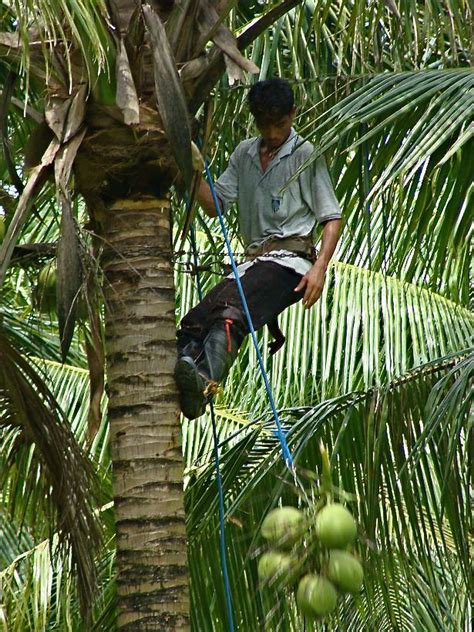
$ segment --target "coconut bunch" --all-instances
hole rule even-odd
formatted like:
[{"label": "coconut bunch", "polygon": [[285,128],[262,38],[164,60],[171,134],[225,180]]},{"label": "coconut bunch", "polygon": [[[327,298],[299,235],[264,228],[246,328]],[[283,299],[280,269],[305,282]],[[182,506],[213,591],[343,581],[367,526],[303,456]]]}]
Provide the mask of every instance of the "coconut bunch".
[{"label": "coconut bunch", "polygon": [[362,566],[352,550],[357,538],[357,523],[348,508],[333,500],[333,495],[329,489],[328,476],[329,469],[327,455],[323,454],[323,470],[326,470],[320,497],[317,504],[303,511],[291,506],[278,507],[269,512],[262,523],[261,534],[266,541],[268,547],[258,561],[258,575],[261,586],[282,590],[291,588],[296,590],[296,600],[298,607],[304,615],[310,618],[324,617],[335,609],[340,595],[359,593],[362,587],[364,574]]}]

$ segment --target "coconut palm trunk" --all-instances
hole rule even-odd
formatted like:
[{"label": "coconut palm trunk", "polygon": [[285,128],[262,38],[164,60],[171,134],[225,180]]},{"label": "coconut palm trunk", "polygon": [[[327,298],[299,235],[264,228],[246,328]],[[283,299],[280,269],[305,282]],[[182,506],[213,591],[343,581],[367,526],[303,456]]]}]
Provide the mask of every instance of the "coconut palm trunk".
[{"label": "coconut palm trunk", "polygon": [[106,310],[106,345],[114,498],[117,532],[117,559],[119,606],[119,628],[125,630],[189,630],[185,519],[183,501],[181,440],[178,420],[179,408],[173,374],[176,351],[175,339],[174,286],[170,244],[170,201],[148,197],[136,200],[119,200],[107,209],[107,219],[104,223],[103,269]]}]

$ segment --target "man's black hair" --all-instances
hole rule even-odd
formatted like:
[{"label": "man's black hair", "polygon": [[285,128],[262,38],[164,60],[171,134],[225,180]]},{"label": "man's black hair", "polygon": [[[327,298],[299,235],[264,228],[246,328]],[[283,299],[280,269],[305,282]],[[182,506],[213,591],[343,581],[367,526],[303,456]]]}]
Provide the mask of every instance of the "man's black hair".
[{"label": "man's black hair", "polygon": [[258,120],[265,119],[271,119],[275,120],[289,114],[294,105],[294,97],[292,88],[286,80],[279,78],[273,78],[255,83],[250,90],[248,94],[248,98],[249,108],[254,117]]}]

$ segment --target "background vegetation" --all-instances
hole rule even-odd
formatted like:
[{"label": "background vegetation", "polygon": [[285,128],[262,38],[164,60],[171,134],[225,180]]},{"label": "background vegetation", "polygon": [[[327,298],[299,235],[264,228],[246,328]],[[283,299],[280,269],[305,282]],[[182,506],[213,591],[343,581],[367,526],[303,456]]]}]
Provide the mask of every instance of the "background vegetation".
[{"label": "background vegetation", "polygon": [[[297,129],[326,155],[344,215],[345,230],[321,300],[309,313],[294,305],[280,320],[288,343],[273,359],[266,355],[266,331],[259,335],[277,402],[298,467],[315,472],[319,465],[319,440],[329,446],[337,484],[350,494],[350,507],[360,522],[366,581],[361,597],[345,599],[334,618],[313,627],[319,630],[468,630],[471,619],[472,552],[468,535],[472,533],[472,431],[473,317],[470,290],[473,147],[472,15],[467,0],[373,2],[362,0],[306,0],[277,22],[252,47],[250,57],[261,70],[251,81],[278,74],[291,80],[299,105]],[[93,631],[114,630],[114,532],[107,421],[104,417],[92,443],[87,439],[88,373],[85,351],[87,325],[77,327],[67,364],[61,363],[56,316],[39,315],[31,300],[40,267],[52,257],[46,248],[17,250],[2,292],[0,323],[0,409],[2,460],[0,530],[1,588],[0,619],[9,631],[81,630],[76,561],[71,557],[70,536],[54,508],[56,478],[67,466],[46,458],[37,433],[18,384],[13,388],[11,366],[24,361],[55,395],[46,406],[64,415],[57,442],[76,441],[84,452],[67,451],[77,476],[84,474],[97,529],[105,540],[97,565],[100,587],[95,602]],[[295,490],[285,471],[252,348],[246,346],[216,404],[227,517],[227,553],[237,628],[300,631],[314,629],[299,619],[292,596],[272,596],[257,589],[256,558],[262,546],[257,530],[266,512],[280,501],[296,503]],[[210,420],[206,415],[195,423],[182,422],[193,625],[200,632],[226,630],[226,613],[218,550],[218,518]],[[0,159],[0,212],[8,225],[19,193],[9,160],[21,182],[24,178],[24,146],[37,127],[43,96],[40,87],[21,78],[11,88],[11,101],[5,99],[11,65],[7,55],[0,62],[4,107],[1,111],[3,154]],[[237,143],[254,132],[245,105],[246,85],[229,86],[223,78],[212,97],[213,121],[208,152],[213,172],[217,177]],[[55,243],[59,233],[59,210],[52,189],[46,185],[20,238],[23,245]],[[218,280],[225,251],[217,223],[198,217],[197,233],[206,289]],[[197,300],[195,278],[185,272],[190,256],[176,251],[177,319]],[[238,2],[229,17],[229,25],[237,32],[271,3]],[[25,12],[31,3],[1,3],[2,32],[28,22]],[[79,35],[101,42],[101,17],[78,23]],[[56,17],[68,3],[42,0],[42,14],[58,29]],[[176,250],[186,210],[177,197],[173,201]],[[9,401],[15,392],[25,412],[22,425],[11,418]],[[78,197],[74,211],[81,226],[86,222],[82,202]],[[83,243],[90,244],[90,232],[84,226]],[[237,250],[236,226],[230,221]]]}]

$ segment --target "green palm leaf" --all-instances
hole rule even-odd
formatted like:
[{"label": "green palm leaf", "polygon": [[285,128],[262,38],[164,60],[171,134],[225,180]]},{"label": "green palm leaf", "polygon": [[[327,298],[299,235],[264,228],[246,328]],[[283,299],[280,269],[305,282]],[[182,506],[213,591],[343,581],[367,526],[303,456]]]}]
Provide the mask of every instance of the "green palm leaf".
[{"label": "green palm leaf", "polygon": [[[339,182],[337,188],[347,216],[348,229],[341,253],[344,259],[365,266],[370,265],[415,281],[423,277],[423,282],[466,303],[465,282],[466,267],[458,264],[466,255],[471,227],[467,216],[472,188],[467,174],[470,170],[472,135],[473,76],[468,68],[381,75],[372,79],[303,127],[309,137],[318,141],[320,151],[338,151],[332,170]],[[360,184],[360,173],[365,173],[367,185]],[[453,286],[453,278],[458,278],[458,285]]]}]

